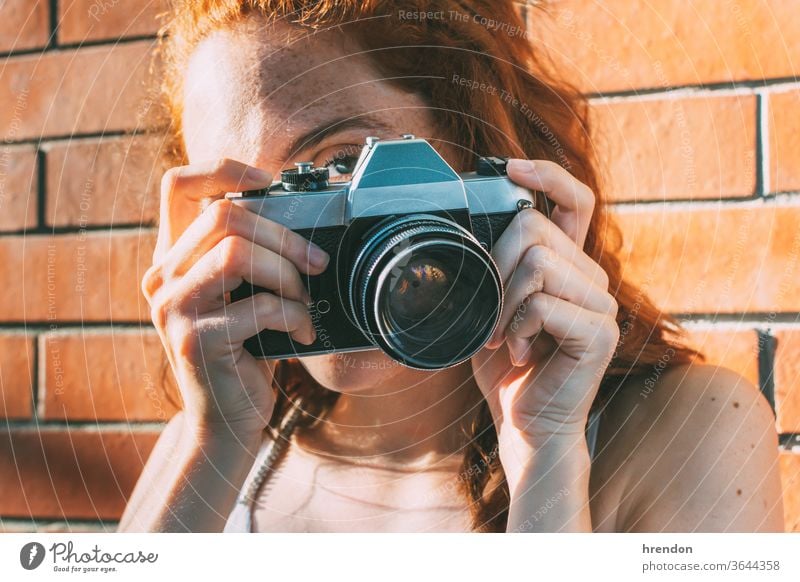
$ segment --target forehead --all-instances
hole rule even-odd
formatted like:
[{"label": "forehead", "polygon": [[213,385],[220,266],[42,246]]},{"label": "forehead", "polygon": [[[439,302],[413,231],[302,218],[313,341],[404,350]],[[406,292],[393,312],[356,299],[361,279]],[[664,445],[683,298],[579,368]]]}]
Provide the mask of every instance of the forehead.
[{"label": "forehead", "polygon": [[[430,129],[430,113],[419,97],[405,92],[385,79],[362,50],[338,30],[311,34],[283,24],[268,25],[261,19],[251,18],[228,29],[213,33],[199,44],[190,57],[184,79],[182,126],[190,161],[227,157],[261,165],[282,164],[292,153],[292,144],[302,137],[330,127],[340,120],[359,119],[378,124],[378,135],[391,138],[403,133],[426,134]],[[363,135],[371,134],[364,128]]]}]

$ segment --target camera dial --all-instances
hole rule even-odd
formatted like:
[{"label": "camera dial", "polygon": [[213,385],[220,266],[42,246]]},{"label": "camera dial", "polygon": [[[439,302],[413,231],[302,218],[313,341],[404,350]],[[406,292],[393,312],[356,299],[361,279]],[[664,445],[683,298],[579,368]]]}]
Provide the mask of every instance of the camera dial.
[{"label": "camera dial", "polygon": [[329,172],[326,167],[313,168],[313,162],[298,162],[295,169],[288,169],[281,172],[281,178],[282,186],[285,191],[296,192],[313,191],[322,190],[328,186]]}]

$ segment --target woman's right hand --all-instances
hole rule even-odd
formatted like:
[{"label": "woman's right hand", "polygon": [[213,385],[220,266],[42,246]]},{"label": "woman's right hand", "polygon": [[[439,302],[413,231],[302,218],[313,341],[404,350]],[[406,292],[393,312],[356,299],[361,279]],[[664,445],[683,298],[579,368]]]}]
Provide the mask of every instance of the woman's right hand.
[{"label": "woman's right hand", "polygon": [[[224,198],[225,193],[265,187],[271,183],[271,176],[262,170],[228,159],[168,169],[162,181],[159,232],[152,265],[143,278],[142,288],[151,308],[151,317],[168,355],[184,404],[184,419],[194,431],[207,435],[223,434],[246,438],[258,436],[268,423],[274,404],[272,381],[274,362],[257,360],[242,347],[245,340],[265,329],[289,332],[294,340],[307,345],[314,341],[315,333],[307,305],[310,298],[299,273],[319,274],[327,267],[328,255],[300,235],[279,224],[247,210]],[[227,294],[245,281],[269,290],[232,303],[226,301]],[[198,215],[202,200],[214,200]]]}]

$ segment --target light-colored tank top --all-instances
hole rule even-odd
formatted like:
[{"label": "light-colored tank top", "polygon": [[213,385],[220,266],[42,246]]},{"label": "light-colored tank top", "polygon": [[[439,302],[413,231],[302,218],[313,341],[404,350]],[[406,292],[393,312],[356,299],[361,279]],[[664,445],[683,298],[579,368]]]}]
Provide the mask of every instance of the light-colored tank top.
[{"label": "light-colored tank top", "polygon": [[[300,409],[295,407],[287,416],[279,431],[279,437],[274,440],[265,438],[257,454],[253,465],[244,482],[234,508],[228,518],[223,533],[252,533],[252,517],[255,500],[258,493],[269,472],[288,443],[293,428],[300,415]],[[586,429],[586,438],[590,457],[594,460],[599,421],[599,409],[590,413]]]}]

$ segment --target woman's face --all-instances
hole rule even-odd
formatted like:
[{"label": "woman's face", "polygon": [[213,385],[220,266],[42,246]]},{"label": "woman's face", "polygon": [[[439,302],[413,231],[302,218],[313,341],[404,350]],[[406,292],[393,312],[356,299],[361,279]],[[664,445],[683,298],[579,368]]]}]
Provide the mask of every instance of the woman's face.
[{"label": "woman's face", "polygon": [[[318,167],[338,158],[347,165],[356,158],[367,136],[394,138],[408,132],[429,139],[450,162],[454,151],[436,141],[436,131],[430,110],[418,96],[404,92],[385,80],[352,42],[339,32],[325,32],[303,39],[296,29],[283,25],[266,26],[260,19],[252,18],[234,27],[214,33],[203,41],[192,53],[185,76],[182,125],[190,163],[211,159],[230,158],[270,171],[275,175],[299,161],[313,161]],[[375,388],[376,378],[390,387],[399,375],[420,374],[398,364],[378,350],[304,357],[301,361],[316,380],[333,391],[354,392]],[[331,179],[348,179],[347,175],[339,175],[331,163]]]}]

